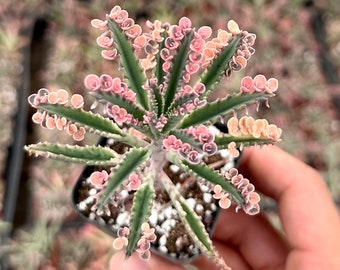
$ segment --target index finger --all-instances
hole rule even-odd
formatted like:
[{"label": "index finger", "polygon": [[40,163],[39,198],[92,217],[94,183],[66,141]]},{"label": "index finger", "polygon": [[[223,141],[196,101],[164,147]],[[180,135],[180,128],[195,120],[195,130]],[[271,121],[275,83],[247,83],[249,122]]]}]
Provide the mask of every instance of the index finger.
[{"label": "index finger", "polygon": [[339,249],[340,229],[339,215],[326,186],[320,175],[313,169],[302,162],[274,146],[265,146],[260,149],[256,148],[245,150],[240,166],[240,172],[252,181],[258,190],[275,199],[279,205],[279,212],[283,228],[290,246],[294,249],[301,251],[308,251],[318,253],[319,257],[325,259]]}]

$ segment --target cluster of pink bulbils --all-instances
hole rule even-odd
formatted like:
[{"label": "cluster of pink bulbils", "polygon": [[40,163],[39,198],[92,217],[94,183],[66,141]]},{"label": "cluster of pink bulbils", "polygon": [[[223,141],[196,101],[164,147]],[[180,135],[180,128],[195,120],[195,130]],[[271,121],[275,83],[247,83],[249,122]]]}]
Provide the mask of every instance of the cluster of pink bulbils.
[{"label": "cluster of pink bulbils", "polygon": [[[252,215],[259,213],[260,209],[259,204],[260,198],[259,193],[255,192],[255,188],[253,184],[251,184],[247,178],[243,177],[243,175],[238,173],[238,170],[235,168],[231,168],[225,175],[226,179],[234,186],[238,189],[245,201],[242,208],[247,214]],[[226,209],[231,206],[231,198],[229,194],[224,191],[220,185],[215,185],[213,189],[214,194],[213,195],[214,198],[219,200],[219,204],[221,208]],[[237,206],[236,210],[240,209],[242,206]]]},{"label": "cluster of pink bulbils", "polygon": [[[154,228],[150,228],[149,224],[145,222],[145,223],[142,224],[141,229],[141,238],[138,240],[137,247],[136,251],[142,259],[149,259],[151,255],[150,249],[151,245],[151,243],[155,241],[156,239],[155,229]],[[130,230],[127,226],[122,228],[118,229],[117,234],[118,237],[114,240],[113,245],[114,248],[118,250],[128,245],[128,235],[130,234]]]},{"label": "cluster of pink bulbils", "polygon": [[[255,34],[250,33],[241,30],[235,21],[230,20],[227,25],[228,31],[220,29],[215,38],[210,39],[213,30],[208,26],[203,26],[196,30],[193,28],[191,20],[186,17],[181,18],[176,26],[156,20],[153,22],[147,20],[146,25],[148,32],[143,32],[141,26],[135,23],[126,10],[122,10],[120,6],[115,6],[107,16],[106,20],[95,19],[91,21],[92,26],[105,32],[97,38],[98,45],[103,48],[102,55],[105,59],[113,60],[117,57],[118,53],[115,45],[114,36],[108,25],[108,20],[112,20],[117,24],[128,39],[130,40],[135,52],[140,54],[139,59],[140,66],[146,71],[154,68],[157,64],[156,55],[160,52],[160,56],[164,62],[162,68],[165,73],[169,73],[172,67],[172,60],[178,49],[188,33],[193,32],[193,36],[190,45],[190,49],[188,53],[188,58],[182,80],[187,84],[190,80],[191,76],[198,72],[201,68],[204,69],[208,67],[221,51],[225,47],[227,46],[232,38],[237,35],[242,35],[241,43],[238,50],[232,58],[230,64],[231,70],[240,70],[246,66],[248,60],[255,51],[252,46],[253,46],[256,38]],[[159,44],[164,41],[164,48],[160,48]]]},{"label": "cluster of pink bulbils", "polygon": [[175,151],[182,157],[186,159],[193,164],[198,164],[201,160],[204,155],[208,155],[209,156],[215,154],[218,148],[214,141],[214,135],[205,125],[201,125],[197,127],[191,127],[186,130],[186,133],[193,137],[200,146],[200,150],[198,147],[194,148],[191,144],[184,142],[180,139],[173,135],[169,135],[168,137],[163,140],[163,146],[167,149]]},{"label": "cluster of pink bulbils", "polygon": [[[31,106],[35,107],[39,107],[40,104],[53,104],[66,105],[70,102],[71,107],[78,109],[82,109],[84,105],[84,100],[82,96],[78,94],[73,94],[69,99],[69,94],[65,89],[60,89],[57,91],[50,91],[45,88],[41,88],[37,94],[33,94],[29,96],[28,100]],[[40,125],[45,128],[51,129],[64,130],[70,135],[72,136],[74,140],[79,141],[83,140],[86,132],[84,127],[76,125],[76,124],[69,121],[64,117],[60,117],[56,115],[51,115],[47,113],[43,110],[38,109],[36,113],[32,117],[33,122]]]}]

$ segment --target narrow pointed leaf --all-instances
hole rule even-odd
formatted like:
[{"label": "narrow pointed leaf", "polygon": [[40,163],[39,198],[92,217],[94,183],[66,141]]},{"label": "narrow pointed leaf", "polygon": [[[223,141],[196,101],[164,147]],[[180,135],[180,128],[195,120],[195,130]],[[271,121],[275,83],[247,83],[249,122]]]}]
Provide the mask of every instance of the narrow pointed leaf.
[{"label": "narrow pointed leaf", "polygon": [[208,103],[202,107],[193,111],[192,113],[183,118],[177,127],[180,128],[186,128],[200,124],[209,121],[213,121],[217,117],[237,109],[248,104],[257,102],[257,101],[266,99],[272,96],[271,94],[261,93],[252,93],[250,94],[239,94],[231,96]]},{"label": "narrow pointed leaf", "polygon": [[233,199],[240,205],[244,205],[244,200],[242,196],[234,186],[230,183],[222,176],[217,172],[212,169],[205,164],[201,163],[202,164],[192,164],[184,160],[183,163],[184,165],[199,177],[215,185],[220,185],[223,189],[225,191],[230,194]]},{"label": "narrow pointed leaf", "polygon": [[166,124],[165,125],[162,130],[162,133],[165,134],[169,133],[170,131],[174,129],[183,118],[183,115],[178,114],[178,115],[174,116],[176,115],[169,116],[169,117]]},{"label": "narrow pointed leaf", "polygon": [[193,32],[190,32],[184,39],[181,44],[175,57],[174,58],[169,80],[167,86],[164,103],[164,112],[167,113],[169,108],[173,101],[180,82],[182,78],[183,73],[187,59],[191,41],[193,36]]},{"label": "narrow pointed leaf", "polygon": [[194,100],[196,97],[196,95],[192,94],[188,94],[174,101],[171,105],[169,109],[169,111],[170,111],[174,109],[178,109],[176,108],[182,107],[187,103],[190,101]]},{"label": "narrow pointed leaf", "polygon": [[223,189],[225,191],[230,194],[235,201],[242,206],[244,205],[244,199],[235,187],[216,171],[203,163],[199,164],[192,164],[185,160],[180,159],[178,155],[174,153],[169,152],[167,156],[168,160],[179,167],[186,172],[190,174],[194,174],[197,177],[202,179],[215,185],[220,185]]},{"label": "narrow pointed leaf", "polygon": [[141,120],[143,120],[143,116],[145,113],[145,111],[137,105],[133,103],[128,101],[120,96],[115,94],[110,94],[104,93],[97,92],[93,93],[93,96],[100,100],[104,100],[112,104],[118,105],[119,107],[123,108],[136,119]]},{"label": "narrow pointed leaf", "polygon": [[114,159],[119,155],[111,149],[106,147],[98,146],[83,146],[85,147],[74,145],[66,145],[46,143],[40,143],[27,146],[25,148],[30,154],[34,154],[60,160],[67,162],[80,163],[88,165],[101,165],[103,166],[114,165],[115,163]]},{"label": "narrow pointed leaf", "polygon": [[160,85],[164,83],[165,73],[162,67],[164,62],[166,62],[161,58],[160,53],[161,51],[165,46],[166,33],[165,30],[162,34],[163,38],[164,38],[162,42],[159,45],[158,54],[157,52],[156,59],[157,63],[154,71],[155,75],[155,76],[157,79],[157,84]]},{"label": "narrow pointed leaf", "polygon": [[114,192],[131,173],[143,163],[145,162],[149,155],[149,152],[147,148],[132,148],[126,155],[125,157],[116,169],[112,173],[112,175],[108,181],[108,184],[105,189],[102,196],[100,204],[100,208],[106,204],[110,197]]},{"label": "narrow pointed leaf", "polygon": [[151,87],[152,87],[153,99],[153,104],[154,110],[155,112],[156,110],[158,118],[163,112],[164,100],[164,98],[159,88],[161,86],[153,84]]},{"label": "narrow pointed leaf", "polygon": [[212,243],[207,232],[206,231],[202,222],[198,217],[196,213],[182,200],[177,201],[180,203],[181,207],[185,213],[184,217],[189,226],[193,233],[209,252],[213,252],[213,248]]},{"label": "narrow pointed leaf", "polygon": [[73,122],[78,123],[90,129],[96,130],[100,132],[106,133],[108,135],[113,134],[117,135],[124,136],[125,134],[117,125],[110,120],[99,115],[100,114],[95,114],[81,110],[56,104],[40,104],[37,108],[45,111],[51,114],[55,114],[60,117],[64,117]]},{"label": "narrow pointed leaf", "polygon": [[225,70],[229,68],[229,63],[232,57],[235,53],[239,46],[240,41],[241,37],[240,36],[236,36],[222,51],[208,68],[206,72],[202,75],[201,79],[201,83],[203,83],[206,87],[206,93],[201,97],[205,97],[213,87],[216,83],[218,83],[220,79],[222,74]]},{"label": "narrow pointed leaf", "polygon": [[242,135],[238,137],[232,136],[228,134],[223,134],[225,135],[220,135],[216,136],[214,141],[219,147],[219,149],[227,148],[229,143],[234,142],[235,142],[237,147],[240,147],[245,145],[248,146],[254,145],[271,144],[276,142],[272,140],[267,138],[260,138],[262,137],[257,138],[253,136],[249,135]]},{"label": "narrow pointed leaf", "polygon": [[128,244],[126,250],[126,257],[130,257],[135,250],[137,246],[138,241],[141,235],[141,227],[143,223],[147,221],[150,215],[152,204],[155,197],[155,190],[151,185],[147,183],[140,187],[135,194],[134,198],[131,212],[130,225],[130,233],[128,239]]},{"label": "narrow pointed leaf", "polygon": [[130,43],[122,32],[119,26],[112,20],[108,18],[108,24],[111,31],[113,32],[116,44],[117,44],[117,48],[120,54],[120,59],[123,67],[124,67],[130,88],[136,93],[137,100],[144,109],[149,109],[149,105],[147,93],[142,87],[145,82],[145,76],[143,72],[138,63],[137,58],[133,51],[132,47]]},{"label": "narrow pointed leaf", "polygon": [[162,182],[171,200],[177,211],[178,215],[190,237],[195,244],[207,257],[211,259],[223,269],[230,269],[225,263],[223,259],[219,255],[215,249],[207,231],[202,221],[198,216],[188,205],[183,197],[178,190],[172,183],[170,179],[167,175],[163,174],[162,177]]}]

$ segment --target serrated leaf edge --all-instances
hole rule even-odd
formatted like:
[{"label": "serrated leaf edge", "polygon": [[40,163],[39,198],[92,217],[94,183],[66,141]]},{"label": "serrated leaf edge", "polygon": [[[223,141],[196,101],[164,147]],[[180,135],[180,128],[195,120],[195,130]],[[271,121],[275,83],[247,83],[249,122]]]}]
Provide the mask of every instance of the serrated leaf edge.
[{"label": "serrated leaf edge", "polygon": [[[72,145],[54,144],[46,142],[42,142],[37,144],[33,144],[23,147],[30,155],[32,154],[36,155],[50,158],[66,162],[81,163],[79,164],[92,165],[113,166],[117,163],[116,157],[119,155],[111,149],[107,147],[97,146],[84,146]],[[90,159],[87,160],[83,158],[68,156],[62,153],[58,154],[54,151],[53,151],[52,147],[58,147],[65,150],[69,149],[71,151],[73,150],[84,151],[84,153],[92,149],[95,151],[104,151],[108,154],[111,153],[112,157],[106,160]],[[46,148],[51,147],[50,152],[49,150],[45,150],[40,147]]]}]

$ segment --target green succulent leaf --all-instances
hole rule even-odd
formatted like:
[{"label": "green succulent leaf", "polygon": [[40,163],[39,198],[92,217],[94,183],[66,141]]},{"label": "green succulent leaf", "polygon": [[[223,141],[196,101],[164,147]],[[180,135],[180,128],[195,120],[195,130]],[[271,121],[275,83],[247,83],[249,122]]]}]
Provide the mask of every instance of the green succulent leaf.
[{"label": "green succulent leaf", "polygon": [[167,123],[165,125],[162,130],[162,133],[165,134],[169,133],[169,131],[173,130],[183,118],[183,116],[179,114],[177,115],[173,115],[169,116]]},{"label": "green succulent leaf", "polygon": [[166,155],[168,160],[182,169],[186,172],[215,185],[220,185],[225,192],[229,193],[236,202],[242,206],[244,205],[244,200],[242,196],[235,187],[231,184],[222,176],[216,171],[203,163],[199,164],[192,164],[189,162],[178,157],[179,156],[175,153],[170,152]]},{"label": "green succulent leaf", "polygon": [[190,101],[194,100],[196,96],[197,95],[192,94],[188,94],[174,101],[171,105],[169,109],[169,111],[173,110],[174,109],[178,109],[176,108],[182,107],[187,103]]},{"label": "green succulent leaf", "polygon": [[153,107],[154,111],[157,111],[157,117],[158,117],[163,113],[164,99],[164,98],[159,88],[161,86],[154,84],[151,86],[153,95],[154,95],[153,99]]},{"label": "green succulent leaf", "polygon": [[110,197],[114,192],[130,174],[142,164],[146,161],[150,154],[148,148],[133,148],[128,152],[126,153],[125,157],[112,174],[112,175],[108,181],[108,185],[105,187],[100,203],[100,208],[102,208],[108,201]]},{"label": "green succulent leaf", "polygon": [[167,113],[169,108],[173,101],[175,96],[176,92],[178,89],[185,66],[188,57],[188,53],[190,48],[190,44],[193,36],[193,31],[191,31],[184,39],[181,44],[176,55],[173,60],[173,64],[170,75],[165,95],[164,106],[164,113]]},{"label": "green succulent leaf", "polygon": [[133,51],[132,47],[130,43],[122,32],[119,26],[112,20],[108,18],[108,25],[111,31],[113,32],[117,46],[117,48],[120,54],[121,63],[125,70],[126,77],[130,86],[131,90],[135,92],[138,101],[143,108],[149,110],[149,103],[147,93],[142,87],[145,82],[145,76],[143,72],[138,63],[136,56]]},{"label": "green succulent leaf", "polygon": [[271,144],[276,142],[271,139],[258,137],[259,138],[257,138],[251,135],[242,135],[238,137],[229,135],[230,134],[223,134],[225,135],[220,135],[216,136],[214,141],[219,147],[219,149],[223,149],[227,148],[229,143],[234,142],[235,142],[237,147],[248,146],[254,145]]},{"label": "green succulent leaf", "polygon": [[204,246],[207,251],[212,253],[214,249],[212,243],[208,234],[206,231],[202,222],[197,215],[183,200],[178,201],[185,214],[183,217],[188,224],[193,233]]},{"label": "green succulent leaf", "polygon": [[239,46],[241,36],[236,36],[229,44],[229,45],[225,47],[213,62],[208,68],[206,72],[201,76],[201,83],[203,83],[206,87],[206,93],[200,97],[202,98],[206,96],[216,83],[218,83],[220,79],[222,74],[222,73],[226,72],[224,71],[229,68],[229,63]]},{"label": "green succulent leaf", "polygon": [[195,126],[202,123],[209,121],[213,121],[217,117],[237,109],[248,104],[257,102],[257,101],[266,99],[272,96],[272,94],[262,93],[251,93],[247,94],[238,94],[226,97],[204,105],[204,106],[195,110],[190,114],[183,118],[181,122],[178,124],[177,128],[187,128],[191,126]]},{"label": "green succulent leaf", "polygon": [[112,134],[121,136],[125,136],[125,133],[114,123],[110,120],[101,116],[100,115],[78,109],[73,108],[56,104],[41,104],[36,108],[45,111],[50,114],[55,114],[60,117],[64,117],[73,122],[78,123],[86,127],[90,130],[92,129],[96,134],[96,131],[102,135],[110,138]]},{"label": "green succulent leaf", "polygon": [[219,255],[215,249],[207,231],[202,221],[198,216],[188,205],[185,200],[176,187],[174,187],[169,177],[164,173],[161,175],[162,182],[172,202],[177,210],[179,217],[186,229],[186,230],[193,241],[200,249],[206,256],[214,261],[224,269],[230,269]]},{"label": "green succulent leaf", "polygon": [[242,206],[244,205],[244,200],[242,196],[235,187],[231,184],[222,176],[217,172],[205,164],[192,164],[187,161],[183,160],[185,161],[182,161],[185,166],[196,175],[201,178],[215,185],[220,185],[223,189],[223,190],[231,195],[231,196],[236,202]]},{"label": "green succulent leaf", "polygon": [[146,183],[140,187],[135,194],[134,198],[131,212],[130,225],[130,233],[128,239],[128,244],[126,250],[126,257],[130,257],[135,250],[137,246],[138,240],[140,239],[141,231],[141,227],[144,222],[146,222],[149,217],[151,210],[152,204],[155,197],[155,191],[153,187],[148,183]]},{"label": "green succulent leaf", "polygon": [[155,77],[157,78],[157,82],[159,86],[160,85],[164,83],[165,73],[165,72],[162,67],[164,62],[166,62],[161,58],[160,53],[161,51],[165,46],[166,33],[165,30],[162,34],[163,38],[164,38],[162,42],[159,43],[159,48],[158,52],[156,56],[156,60],[157,62],[156,66],[154,70]]},{"label": "green succulent leaf", "polygon": [[30,154],[34,154],[60,160],[67,162],[80,163],[87,165],[100,165],[104,166],[109,165],[115,165],[115,159],[118,155],[116,152],[109,148],[100,146],[84,146],[84,147],[76,145],[66,145],[46,143],[39,143],[25,146],[25,150],[29,152]]},{"label": "green succulent leaf", "polygon": [[115,94],[110,94],[97,92],[93,92],[93,96],[99,100],[104,100],[112,104],[118,105],[119,107],[123,108],[136,119],[141,120],[143,120],[143,116],[145,113],[145,111],[137,105],[133,103],[128,101],[120,96]]}]

